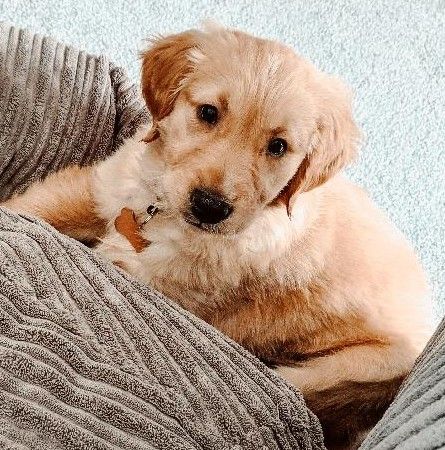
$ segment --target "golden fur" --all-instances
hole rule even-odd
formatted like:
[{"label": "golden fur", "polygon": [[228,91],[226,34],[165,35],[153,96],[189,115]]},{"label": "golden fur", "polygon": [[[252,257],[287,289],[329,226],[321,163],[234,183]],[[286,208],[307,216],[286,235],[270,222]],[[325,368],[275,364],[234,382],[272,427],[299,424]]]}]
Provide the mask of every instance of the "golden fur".
[{"label": "golden fur", "polygon": [[26,191],[26,195],[16,196],[10,199],[6,205],[10,208],[19,212],[29,213],[43,218],[50,224],[61,232],[83,242],[93,243],[105,233],[107,221],[95,214],[95,203],[90,175],[93,169],[89,167],[70,166],[54,174],[50,174],[44,181],[35,183]]},{"label": "golden fur", "polygon": [[[153,117],[152,126],[142,130],[115,154],[92,169],[79,169],[74,184],[69,171],[56,174],[6,205],[37,214],[63,232],[82,238],[101,235],[103,222],[109,224],[97,250],[245,346],[300,389],[323,423],[328,445],[352,445],[357,436],[378,419],[430,335],[428,292],[422,270],[410,246],[363,192],[337,173],[355,157],[359,133],[352,117],[349,94],[340,81],[322,73],[282,44],[219,28],[202,31],[190,31],[155,41],[143,55],[142,83],[144,96]],[[221,223],[196,227],[189,223],[189,195],[194,188],[207,188],[223,193],[233,206],[233,214]],[[141,236],[151,244],[139,252],[114,228],[114,221],[125,206],[141,217],[148,204],[160,202],[160,212],[141,229]],[[217,106],[221,117],[214,127],[198,120],[196,110],[202,103]],[[287,140],[289,148],[285,155],[276,159],[265,152],[269,141],[276,136]]]}]

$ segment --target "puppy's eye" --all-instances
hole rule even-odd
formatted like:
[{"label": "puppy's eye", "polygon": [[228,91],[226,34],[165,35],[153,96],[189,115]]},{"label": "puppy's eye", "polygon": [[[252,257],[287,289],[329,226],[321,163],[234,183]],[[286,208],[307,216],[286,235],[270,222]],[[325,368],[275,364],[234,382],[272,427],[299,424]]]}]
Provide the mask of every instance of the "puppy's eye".
[{"label": "puppy's eye", "polygon": [[279,157],[283,155],[286,152],[287,148],[287,143],[284,139],[278,138],[273,138],[269,143],[267,148],[267,152],[271,155],[275,157]]},{"label": "puppy's eye", "polygon": [[205,104],[198,107],[198,118],[203,121],[209,124],[213,125],[217,122],[218,118],[218,109],[214,106],[209,104]]}]

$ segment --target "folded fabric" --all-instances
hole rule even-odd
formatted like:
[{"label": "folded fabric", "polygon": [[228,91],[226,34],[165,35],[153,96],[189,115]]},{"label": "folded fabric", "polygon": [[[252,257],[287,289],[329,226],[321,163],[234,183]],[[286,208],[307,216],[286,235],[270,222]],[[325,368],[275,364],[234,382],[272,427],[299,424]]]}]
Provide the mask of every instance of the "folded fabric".
[{"label": "folded fabric", "polygon": [[22,218],[0,210],[0,442],[45,449],[52,448],[98,449],[105,448],[144,449],[270,449],[323,448],[321,430],[317,419],[306,407],[300,394],[239,346],[212,328],[99,258],[84,246],[31,219]]},{"label": "folded fabric", "polygon": [[398,395],[381,420],[372,431],[359,450],[407,449],[418,450],[428,450],[445,448],[445,319],[444,319],[422,354],[418,359],[412,372],[402,386]]},{"label": "folded fabric", "polygon": [[[319,422],[306,407],[301,395],[239,346],[209,326],[101,259],[90,250],[42,223],[0,209],[0,449],[165,449],[323,449],[323,440]],[[148,117],[136,90],[128,81],[122,69],[115,67],[104,58],[91,56],[64,44],[0,23],[0,198],[6,198],[52,171],[71,163],[88,164],[109,154]]]},{"label": "folded fabric", "polygon": [[150,119],[136,88],[128,79],[123,69],[115,66],[104,56],[96,57],[54,40],[0,22],[0,200],[7,198],[15,192],[19,192],[38,179],[69,164],[87,165],[110,154],[143,123]]},{"label": "folded fabric", "polygon": [[[301,395],[239,346],[178,306],[134,280],[81,245],[35,219],[19,216],[0,208],[0,448],[9,449],[213,449],[323,449],[323,439],[318,421],[305,406]],[[50,39],[0,23],[0,199],[7,198],[48,173],[71,163],[89,164],[108,155],[148,117],[137,91],[128,81],[123,70],[114,66],[104,57],[95,57]],[[393,404],[362,445],[361,449],[429,449],[445,447],[445,321],[419,359]]]}]

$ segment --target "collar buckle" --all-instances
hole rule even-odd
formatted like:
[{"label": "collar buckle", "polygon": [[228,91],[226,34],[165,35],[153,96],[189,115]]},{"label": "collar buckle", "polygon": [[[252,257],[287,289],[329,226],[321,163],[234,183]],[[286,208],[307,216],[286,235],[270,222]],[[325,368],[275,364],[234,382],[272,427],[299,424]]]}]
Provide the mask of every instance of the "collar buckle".
[{"label": "collar buckle", "polygon": [[146,212],[147,216],[146,217],[141,224],[140,227],[142,227],[156,215],[159,211],[159,204],[157,203],[153,204],[152,204],[147,207]]}]

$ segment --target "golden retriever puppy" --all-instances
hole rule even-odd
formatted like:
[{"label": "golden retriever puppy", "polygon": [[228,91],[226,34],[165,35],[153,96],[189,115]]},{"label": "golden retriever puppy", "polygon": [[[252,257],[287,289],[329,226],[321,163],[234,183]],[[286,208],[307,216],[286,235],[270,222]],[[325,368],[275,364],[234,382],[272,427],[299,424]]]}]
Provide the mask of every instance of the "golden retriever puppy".
[{"label": "golden retriever puppy", "polygon": [[[349,94],[340,81],[322,73],[283,44],[249,36],[239,31],[215,28],[202,31],[194,30],[156,40],[143,55],[142,80],[143,93],[154,122],[123,145],[112,157],[92,167],[65,169],[30,187],[25,193],[8,201],[5,206],[40,216],[62,232],[81,240],[101,239],[97,250],[238,342],[301,390],[309,406],[321,420],[328,447],[353,446],[358,436],[375,423],[385,410],[430,335],[428,291],[421,267],[404,237],[394,228],[360,188],[350,183],[338,172],[356,156],[359,133],[352,116]],[[141,237],[147,245],[135,251],[129,240],[115,229],[114,222],[124,207],[134,211]],[[143,220],[146,208],[155,203],[160,211],[149,221]]]}]

